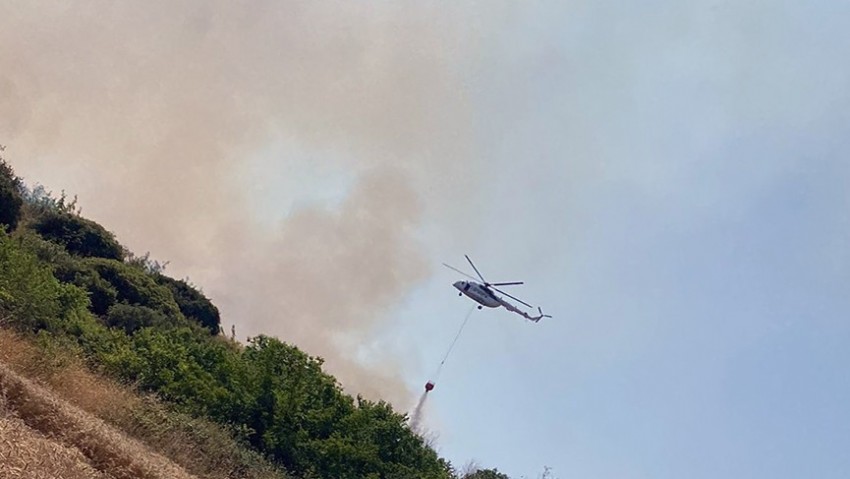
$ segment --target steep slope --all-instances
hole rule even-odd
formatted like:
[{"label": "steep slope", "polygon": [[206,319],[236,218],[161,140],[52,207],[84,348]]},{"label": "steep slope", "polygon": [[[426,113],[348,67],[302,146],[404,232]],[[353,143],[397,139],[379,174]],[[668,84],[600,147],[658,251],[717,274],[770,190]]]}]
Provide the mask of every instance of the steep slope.
[{"label": "steep slope", "polygon": [[[123,249],[109,230],[80,216],[80,210],[63,195],[55,199],[41,188],[27,189],[8,167],[4,171],[22,204],[15,219],[18,226],[10,231],[0,225],[0,363],[13,366],[5,373],[7,403],[28,426],[80,450],[98,470],[132,468],[132,477],[145,477],[152,469],[136,463],[138,455],[114,448],[122,441],[90,432],[94,428],[53,402],[44,402],[49,395],[12,373],[47,386],[85,412],[155,450],[197,477],[237,479],[304,477],[335,479],[386,478],[455,479],[453,467],[409,427],[407,415],[394,410],[389,403],[346,394],[338,380],[323,369],[324,360],[280,339],[261,334],[242,343],[220,335],[218,310],[196,285],[164,276],[161,264]],[[12,357],[21,343],[30,346],[19,358]]]},{"label": "steep slope", "polygon": [[0,396],[0,477],[12,479],[58,477],[69,479],[106,479],[114,477],[95,469],[84,455],[76,447],[69,447],[54,439],[49,438],[27,426],[6,403],[5,397]]},{"label": "steep slope", "polygon": [[51,392],[14,372],[5,364],[0,363],[0,390],[2,394],[0,405],[0,438],[0,455],[3,459],[0,471],[1,477],[112,477],[118,479],[190,479],[194,477],[172,462],[109,426],[99,419],[60,399]]}]

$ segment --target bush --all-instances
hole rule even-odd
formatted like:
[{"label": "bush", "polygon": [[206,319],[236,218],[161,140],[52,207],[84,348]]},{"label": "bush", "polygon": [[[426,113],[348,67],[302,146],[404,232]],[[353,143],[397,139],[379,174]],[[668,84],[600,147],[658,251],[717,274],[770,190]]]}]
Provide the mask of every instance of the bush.
[{"label": "bush", "polygon": [[116,301],[134,305],[144,306],[157,311],[172,319],[183,318],[180,310],[171,292],[168,288],[158,284],[145,272],[137,268],[116,260],[99,258],[87,258],[81,263],[98,274],[99,277],[106,281],[116,292]]},{"label": "bush", "polygon": [[63,291],[59,283],[53,276],[49,267],[39,263],[35,257],[22,249],[4,232],[0,231],[0,320],[13,324],[23,329],[34,330],[45,326],[59,316],[61,310],[60,297]]},{"label": "bush", "polygon": [[21,210],[23,202],[21,194],[22,182],[14,173],[10,165],[0,156],[0,225],[7,225],[11,231],[16,228],[21,215]]},{"label": "bush", "polygon": [[103,279],[95,269],[81,258],[69,254],[62,245],[54,243],[43,238],[34,232],[22,228],[14,234],[23,249],[36,256],[41,263],[53,266],[53,274],[60,282],[73,284],[88,292],[92,312],[99,316],[104,316],[112,305],[116,303],[118,294],[115,288],[107,281]]},{"label": "bush", "polygon": [[35,232],[25,228],[21,228],[14,233],[13,237],[23,249],[37,258],[39,262],[52,266],[58,270],[65,268],[69,268],[74,264],[78,262],[77,258],[68,253],[64,246],[47,240]]},{"label": "bush", "polygon": [[70,253],[84,257],[92,257],[122,260],[124,255],[123,247],[115,239],[114,235],[98,224],[74,214],[60,211],[47,211],[40,217],[36,219],[32,228],[44,238],[64,246]]},{"label": "bush", "polygon": [[169,288],[182,314],[188,318],[194,319],[213,334],[218,334],[220,327],[220,314],[216,306],[202,293],[185,281],[171,278],[161,274],[156,274],[155,278],[158,283]]},{"label": "bush", "polygon": [[36,256],[24,249],[20,244],[3,232],[0,232],[0,318],[21,329],[35,331],[41,329],[55,330],[62,327],[62,322],[73,320],[88,314],[89,302],[85,291],[73,285],[60,283],[53,275],[50,266],[39,262]]},{"label": "bush", "polygon": [[131,305],[120,303],[110,307],[106,315],[106,323],[108,327],[121,329],[130,336],[139,329],[154,326],[162,326],[168,324],[168,319],[161,313],[145,306]]},{"label": "bush", "polygon": [[137,382],[144,389],[157,392],[163,398],[182,405],[189,411],[196,414],[206,415],[213,406],[222,401],[227,402],[229,393],[225,387],[226,382],[215,376],[216,370],[222,363],[216,362],[204,362],[204,356],[208,349],[214,346],[207,335],[200,336],[198,331],[186,327],[182,327],[164,331],[154,327],[140,329],[132,338],[133,349],[140,359],[142,366]]},{"label": "bush", "polygon": [[111,307],[117,303],[118,299],[118,291],[95,270],[81,264],[79,269],[74,272],[73,276],[67,279],[60,277],[62,281],[69,281],[88,292],[91,305],[91,311],[99,316],[106,315]]}]

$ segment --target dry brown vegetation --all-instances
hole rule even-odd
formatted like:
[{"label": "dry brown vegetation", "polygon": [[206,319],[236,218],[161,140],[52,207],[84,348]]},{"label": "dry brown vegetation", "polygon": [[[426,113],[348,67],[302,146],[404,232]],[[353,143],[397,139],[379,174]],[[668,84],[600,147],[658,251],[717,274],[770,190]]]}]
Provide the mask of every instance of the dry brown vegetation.
[{"label": "dry brown vegetation", "polygon": [[59,442],[50,439],[30,428],[7,406],[4,396],[0,396],[0,477],[11,479],[33,478],[98,479],[112,477],[93,468],[86,457],[76,447],[68,447]]},{"label": "dry brown vegetation", "polygon": [[5,407],[13,411],[18,418],[30,428],[47,436],[69,448],[75,448],[84,455],[93,468],[117,479],[130,479],[189,478],[193,477],[172,462],[150,450],[145,446],[110,427],[101,420],[58,398],[52,393],[15,373],[4,365],[0,365],[0,382],[3,388]]},{"label": "dry brown vegetation", "polygon": [[213,424],[170,411],[156,399],[141,397],[130,388],[92,373],[72,354],[62,348],[34,344],[7,330],[0,329],[0,390],[3,398],[0,428],[2,433],[0,477],[48,478],[106,477],[138,479],[206,477],[211,479],[240,478],[285,478],[282,473],[257,455],[239,446],[226,431]]}]

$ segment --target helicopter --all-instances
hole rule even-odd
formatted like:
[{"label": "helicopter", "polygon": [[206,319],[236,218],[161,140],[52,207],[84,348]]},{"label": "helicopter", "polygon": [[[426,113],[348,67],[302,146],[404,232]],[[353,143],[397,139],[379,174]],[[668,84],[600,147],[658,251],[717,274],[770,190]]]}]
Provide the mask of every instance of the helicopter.
[{"label": "helicopter", "polygon": [[[552,316],[543,313],[542,308],[538,307],[539,316],[532,316],[495,294],[494,291],[504,295],[532,309],[533,306],[497,288],[497,286],[502,286],[521,285],[525,283],[521,282],[488,283],[483,277],[468,255],[464,255],[478,277],[478,279],[450,265],[443,263],[443,265],[469,278],[474,281],[456,281],[453,285],[459,292],[459,296],[465,295],[480,304],[476,307],[480,310],[484,307],[493,308],[503,307],[509,311],[513,312],[535,323],[544,318],[551,318]],[[481,283],[476,282],[479,278]]]}]

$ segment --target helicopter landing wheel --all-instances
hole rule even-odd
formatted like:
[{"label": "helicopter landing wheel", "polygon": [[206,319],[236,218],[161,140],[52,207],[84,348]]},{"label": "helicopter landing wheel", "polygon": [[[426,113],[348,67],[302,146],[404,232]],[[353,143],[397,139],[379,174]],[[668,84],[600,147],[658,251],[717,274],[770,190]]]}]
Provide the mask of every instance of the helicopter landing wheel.
[{"label": "helicopter landing wheel", "polygon": [[477,309],[481,310],[482,308],[483,310],[483,306],[479,305],[478,307],[477,305]]}]

